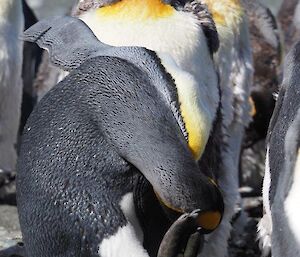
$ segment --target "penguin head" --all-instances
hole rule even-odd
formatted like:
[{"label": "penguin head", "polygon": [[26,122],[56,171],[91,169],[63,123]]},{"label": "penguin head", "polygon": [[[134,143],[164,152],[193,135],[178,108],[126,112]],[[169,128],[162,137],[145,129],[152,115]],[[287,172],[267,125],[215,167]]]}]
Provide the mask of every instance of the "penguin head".
[{"label": "penguin head", "polygon": [[[181,215],[185,213],[190,213],[197,210],[198,215],[196,220],[201,233],[206,234],[215,230],[221,222],[224,210],[224,204],[221,192],[216,183],[211,179],[205,176],[202,176],[198,174],[192,177],[181,177],[180,180],[185,180],[178,183],[179,186],[173,186],[166,192],[161,191],[159,192],[155,191],[156,196],[159,201],[162,208],[169,220],[173,222]],[[166,178],[166,183],[177,184],[175,177],[169,182],[170,178]],[[188,185],[188,191],[180,189],[180,185]],[[160,188],[166,189],[169,188],[165,186]],[[169,194],[171,190],[172,194]]]},{"label": "penguin head", "polygon": [[[224,209],[224,205],[223,201],[222,196],[219,190],[216,190],[216,192],[212,198],[216,198],[212,201],[215,202],[215,206],[219,207],[218,209],[209,207],[208,204],[203,202],[203,196],[198,198],[201,203],[202,209],[196,209],[198,214],[196,220],[198,228],[200,233],[205,234],[213,232],[220,224],[222,220]],[[157,194],[157,197],[164,212],[168,219],[173,223],[179,216],[183,214],[188,213],[188,211],[184,211],[183,209],[175,208],[169,204],[165,201],[161,200],[161,199]],[[206,199],[212,199],[211,195]]]}]

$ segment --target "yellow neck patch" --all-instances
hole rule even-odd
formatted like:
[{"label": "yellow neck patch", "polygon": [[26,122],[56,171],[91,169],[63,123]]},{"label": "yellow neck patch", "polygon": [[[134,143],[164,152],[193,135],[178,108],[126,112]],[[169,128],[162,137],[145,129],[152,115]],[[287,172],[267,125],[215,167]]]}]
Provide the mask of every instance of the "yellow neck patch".
[{"label": "yellow neck patch", "polygon": [[212,14],[217,26],[234,27],[240,22],[240,19],[243,13],[243,10],[241,5],[240,0],[204,0],[205,3]]},{"label": "yellow neck patch", "polygon": [[169,17],[176,11],[172,6],[162,3],[161,0],[122,0],[114,4],[97,9],[98,14],[102,16],[102,17],[123,19],[130,20],[143,20],[152,19],[152,20]]}]

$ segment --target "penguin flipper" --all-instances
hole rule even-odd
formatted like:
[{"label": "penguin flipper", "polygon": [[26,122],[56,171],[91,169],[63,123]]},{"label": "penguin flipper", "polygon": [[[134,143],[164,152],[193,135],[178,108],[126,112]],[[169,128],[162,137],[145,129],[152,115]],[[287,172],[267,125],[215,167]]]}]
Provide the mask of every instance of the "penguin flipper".
[{"label": "penguin flipper", "polygon": [[49,53],[51,62],[55,65],[67,71],[70,71],[80,66],[84,61],[93,56],[98,51],[106,47],[106,45],[100,42],[89,28],[84,22],[74,17],[65,16],[63,17],[56,17],[43,20],[38,22],[24,32],[22,39],[29,42],[37,43],[41,48],[46,49]]}]

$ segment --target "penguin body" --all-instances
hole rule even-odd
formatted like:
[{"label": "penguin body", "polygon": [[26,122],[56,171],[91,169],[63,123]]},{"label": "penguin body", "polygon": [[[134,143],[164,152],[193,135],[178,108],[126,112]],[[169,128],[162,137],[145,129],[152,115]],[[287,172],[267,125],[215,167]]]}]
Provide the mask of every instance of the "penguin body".
[{"label": "penguin body", "polygon": [[[37,23],[25,33],[25,39],[48,49],[53,63],[71,73],[47,94],[36,107],[29,119],[23,136],[18,165],[17,188],[17,196],[21,228],[28,256],[98,256],[105,257],[128,256],[149,256],[137,235],[139,231],[135,216],[132,212],[133,190],[138,177],[143,175],[150,183],[162,203],[182,213],[201,208],[200,217],[205,217],[207,212],[220,213],[220,223],[222,198],[218,189],[207,177],[199,173],[199,169],[187,145],[176,92],[172,78],[166,73],[157,56],[149,50],[134,47],[116,48],[101,44],[84,23],[74,18],[67,17],[52,19]],[[78,35],[77,41],[73,40],[72,34]]]},{"label": "penguin body", "polygon": [[299,85],[300,59],[300,43],[298,42],[293,47],[285,59],[284,67],[283,82],[279,94],[275,109],[271,121],[268,133],[267,144],[266,167],[263,189],[264,208],[265,214],[258,227],[261,242],[266,254],[271,247],[273,257],[286,256],[299,256],[300,246],[299,228],[297,219],[299,215],[299,207],[298,203],[299,195],[299,149],[300,145],[299,141],[300,129],[300,89]]},{"label": "penguin body", "polygon": [[21,0],[5,0],[0,2],[0,43],[1,47],[0,52],[0,169],[10,172],[15,170],[16,161],[17,157],[15,148],[17,140],[17,136],[19,125],[22,91],[22,81],[21,77],[22,63],[22,54],[23,44],[19,37],[23,31],[24,23]]}]

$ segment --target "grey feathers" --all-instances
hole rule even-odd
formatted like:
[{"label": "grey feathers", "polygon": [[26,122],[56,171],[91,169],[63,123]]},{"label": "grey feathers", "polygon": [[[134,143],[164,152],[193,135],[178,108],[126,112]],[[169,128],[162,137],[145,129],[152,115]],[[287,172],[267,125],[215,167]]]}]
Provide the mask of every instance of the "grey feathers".
[{"label": "grey feathers", "polygon": [[70,17],[57,17],[38,22],[33,26],[24,32],[23,40],[36,43],[41,47],[48,50],[50,57],[52,63],[67,71],[69,71],[78,67],[87,59],[94,55],[99,50],[102,48],[109,47],[100,42],[86,25],[81,20]]},{"label": "grey feathers", "polygon": [[253,1],[243,0],[243,4],[247,13],[250,17],[253,17],[253,22],[255,27],[259,30],[261,34],[268,43],[273,47],[279,50],[281,46],[279,32],[275,17],[273,15],[269,9],[262,4],[257,1]]}]

